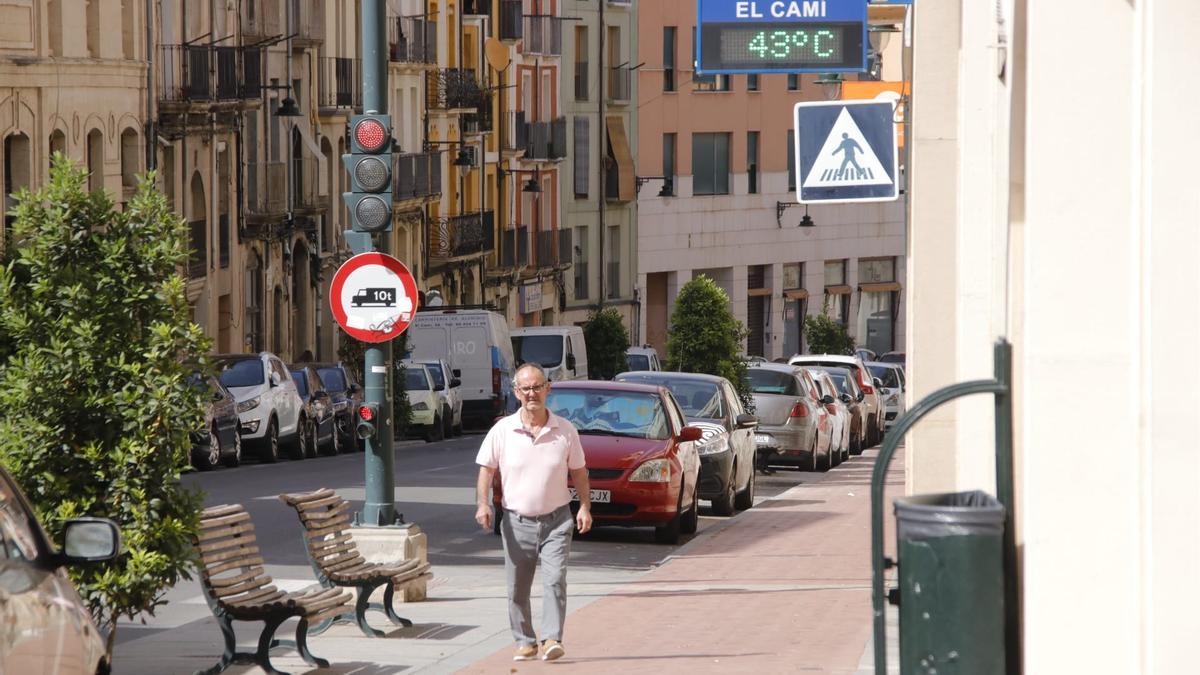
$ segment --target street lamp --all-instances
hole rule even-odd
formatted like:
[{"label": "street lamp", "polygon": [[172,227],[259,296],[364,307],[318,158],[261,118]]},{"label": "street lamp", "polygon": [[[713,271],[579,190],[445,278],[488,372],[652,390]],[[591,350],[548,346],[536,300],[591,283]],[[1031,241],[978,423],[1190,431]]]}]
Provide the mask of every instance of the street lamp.
[{"label": "street lamp", "polygon": [[635,176],[636,193],[640,193],[641,188],[644,183],[654,180],[663,180],[663,185],[657,196],[660,197],[668,197],[673,196],[673,177],[665,176]]},{"label": "street lamp", "polygon": [[841,96],[841,88],[843,81],[841,73],[825,73],[820,75],[814,82],[821,86],[827,100],[838,100]]}]

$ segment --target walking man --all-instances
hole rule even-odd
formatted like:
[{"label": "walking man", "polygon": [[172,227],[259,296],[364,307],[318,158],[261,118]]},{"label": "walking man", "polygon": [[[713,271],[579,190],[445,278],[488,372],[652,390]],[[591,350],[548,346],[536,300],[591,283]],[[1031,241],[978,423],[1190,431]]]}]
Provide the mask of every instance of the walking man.
[{"label": "walking man", "polygon": [[[578,433],[570,422],[550,412],[545,405],[550,387],[543,370],[535,364],[524,364],[516,373],[513,386],[522,408],[497,422],[486,435],[475,461],[481,466],[477,482],[477,521],[485,530],[492,528],[493,516],[489,492],[496,470],[500,470],[503,513],[497,513],[505,556],[510,626],[517,645],[513,660],[524,661],[538,657],[538,642],[533,629],[530,594],[535,568],[540,567],[543,586],[543,602],[541,658],[549,662],[565,655],[562,636],[566,612],[566,569],[574,527],[585,534],[591,526],[588,474]],[[567,477],[569,473],[581,501],[577,514],[572,518]]]}]

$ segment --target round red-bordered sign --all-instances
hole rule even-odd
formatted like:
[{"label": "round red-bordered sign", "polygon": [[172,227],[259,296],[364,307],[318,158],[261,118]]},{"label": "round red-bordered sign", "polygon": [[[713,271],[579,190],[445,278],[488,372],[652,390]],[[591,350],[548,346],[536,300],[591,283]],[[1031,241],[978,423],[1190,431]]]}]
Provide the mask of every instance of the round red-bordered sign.
[{"label": "round red-bordered sign", "polygon": [[353,256],[338,268],[332,280],[330,292],[330,305],[335,320],[351,336],[361,341],[373,343],[385,342],[398,336],[410,326],[418,301],[416,283],[408,268],[399,260],[389,255],[377,252],[369,252]]}]

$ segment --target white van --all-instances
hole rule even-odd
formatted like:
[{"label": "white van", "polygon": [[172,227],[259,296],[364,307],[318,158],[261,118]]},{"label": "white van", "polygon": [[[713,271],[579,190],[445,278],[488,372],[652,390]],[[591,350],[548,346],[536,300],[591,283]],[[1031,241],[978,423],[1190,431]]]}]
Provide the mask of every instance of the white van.
[{"label": "white van", "polygon": [[587,351],[582,328],[578,326],[543,326],[537,327],[516,328],[511,331],[513,351],[518,364],[529,362],[538,364],[545,370],[548,380],[553,381],[583,379],[588,379]]},{"label": "white van", "polygon": [[508,326],[502,314],[482,309],[432,309],[417,311],[408,332],[410,351],[409,358],[419,361],[446,359],[452,368],[460,372],[463,420],[470,426],[487,428],[496,417],[516,408],[511,383],[516,370]]}]

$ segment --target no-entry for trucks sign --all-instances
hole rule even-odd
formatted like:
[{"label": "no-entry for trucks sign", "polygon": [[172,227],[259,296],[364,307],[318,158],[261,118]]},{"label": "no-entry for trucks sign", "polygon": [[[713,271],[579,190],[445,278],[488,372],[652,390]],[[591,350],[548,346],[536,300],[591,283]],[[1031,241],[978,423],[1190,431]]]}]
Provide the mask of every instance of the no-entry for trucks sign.
[{"label": "no-entry for trucks sign", "polygon": [[405,331],[411,323],[417,302],[417,291],[414,278],[405,265],[394,257],[379,252],[368,252],[351,257],[336,272],[331,283],[330,298],[331,310],[336,321],[351,336],[361,341],[375,343],[391,340]]}]

